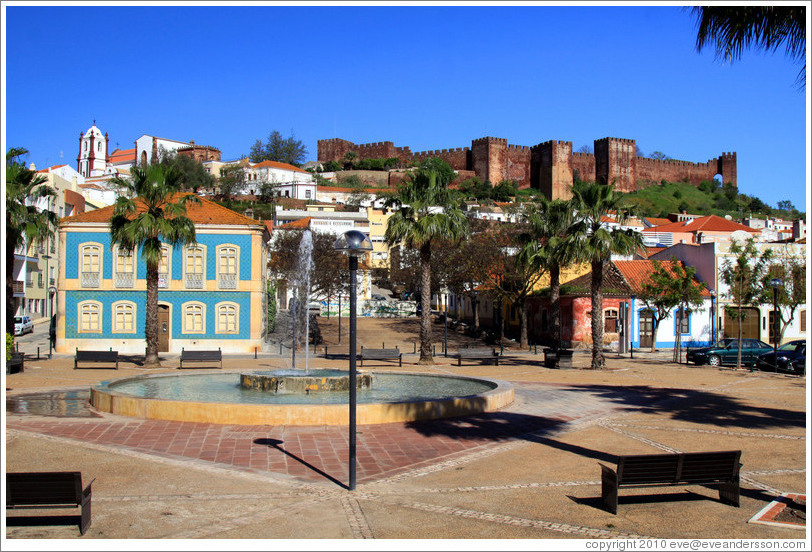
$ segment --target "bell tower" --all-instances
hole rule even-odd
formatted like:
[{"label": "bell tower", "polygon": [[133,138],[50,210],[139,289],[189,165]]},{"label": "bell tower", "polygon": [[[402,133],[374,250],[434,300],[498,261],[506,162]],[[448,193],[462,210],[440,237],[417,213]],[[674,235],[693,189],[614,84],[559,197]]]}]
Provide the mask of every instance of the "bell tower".
[{"label": "bell tower", "polygon": [[100,130],[96,127],[94,119],[93,125],[84,133],[80,133],[79,140],[80,150],[77,159],[77,170],[82,176],[87,177],[99,176],[103,175],[106,168],[108,149],[108,137],[106,133],[102,134]]}]

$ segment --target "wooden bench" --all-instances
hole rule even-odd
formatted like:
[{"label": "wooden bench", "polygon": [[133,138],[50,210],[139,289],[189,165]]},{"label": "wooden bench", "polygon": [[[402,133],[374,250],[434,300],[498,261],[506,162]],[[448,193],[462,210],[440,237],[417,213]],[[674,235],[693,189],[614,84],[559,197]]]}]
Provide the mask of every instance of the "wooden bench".
[{"label": "wooden bench", "polygon": [[402,354],[397,347],[393,349],[392,348],[378,349],[370,349],[362,347],[360,356],[359,357],[361,361],[361,367],[363,367],[364,360],[393,360],[397,359],[400,367],[402,367]]},{"label": "wooden bench", "polygon": [[[93,479],[83,490],[81,472],[22,472],[22,473],[6,473],[6,504],[7,510],[81,507],[78,526],[81,534],[85,533],[91,522],[91,487]],[[10,520],[23,519],[19,516],[7,517],[7,524]]]},{"label": "wooden bench", "polygon": [[78,369],[78,362],[107,363],[115,363],[115,369],[118,369],[118,364],[119,358],[118,351],[113,351],[112,348],[108,351],[98,350],[80,350],[76,349],[74,369]]},{"label": "wooden bench", "polygon": [[222,370],[222,353],[220,347],[216,350],[193,350],[187,351],[183,347],[180,359],[180,369],[183,369],[183,362],[219,362]]},{"label": "wooden bench", "polygon": [[609,512],[616,514],[618,505],[618,491],[620,487],[671,486],[701,484],[718,484],[719,488],[720,501],[736,506],[740,505],[740,464],[741,450],[730,451],[619,456],[616,471],[600,463],[602,471],[602,501]]},{"label": "wooden bench", "polygon": [[458,362],[458,366],[461,366],[462,359],[493,360],[498,367],[499,363],[499,354],[492,348],[469,348],[465,349],[459,349],[457,354]]}]

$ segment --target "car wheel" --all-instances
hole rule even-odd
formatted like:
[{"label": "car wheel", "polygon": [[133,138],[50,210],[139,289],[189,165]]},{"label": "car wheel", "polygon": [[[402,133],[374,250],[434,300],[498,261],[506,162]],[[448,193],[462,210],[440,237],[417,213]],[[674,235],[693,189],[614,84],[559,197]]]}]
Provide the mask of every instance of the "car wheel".
[{"label": "car wheel", "polygon": [[719,356],[715,355],[710,355],[708,359],[708,364],[712,366],[720,366],[721,364],[721,360]]}]

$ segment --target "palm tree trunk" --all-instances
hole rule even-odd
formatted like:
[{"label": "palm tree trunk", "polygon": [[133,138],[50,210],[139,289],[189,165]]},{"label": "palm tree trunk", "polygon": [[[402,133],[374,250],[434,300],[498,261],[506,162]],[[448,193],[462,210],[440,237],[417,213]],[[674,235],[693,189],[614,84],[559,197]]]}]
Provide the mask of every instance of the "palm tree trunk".
[{"label": "palm tree trunk", "polygon": [[7,239],[6,244],[6,302],[6,332],[13,335],[14,329],[14,321],[16,302],[14,298],[13,289],[14,278],[13,274],[14,258],[14,245],[13,240]]},{"label": "palm tree trunk", "polygon": [[421,303],[420,338],[420,358],[417,364],[434,364],[431,349],[431,246],[430,242],[426,242],[420,248],[421,272]]},{"label": "palm tree trunk", "polygon": [[519,304],[520,322],[520,348],[526,348],[529,346],[528,341],[528,328],[527,305],[526,300],[522,299]]},{"label": "palm tree trunk", "polygon": [[145,331],[146,349],[145,367],[155,368],[161,366],[158,356],[158,340],[159,336],[158,317],[158,264],[153,265],[147,264],[146,282],[147,286],[146,301]]},{"label": "palm tree trunk", "polygon": [[474,326],[474,331],[479,333],[480,327],[480,322],[479,301],[478,296],[473,297],[473,303],[472,308],[473,306]]},{"label": "palm tree trunk", "polygon": [[553,348],[556,352],[561,346],[561,316],[560,293],[560,266],[554,263],[550,268],[550,294],[552,322]]},{"label": "palm tree trunk", "polygon": [[603,296],[602,292],[603,282],[603,261],[592,261],[591,292],[592,314],[592,356],[591,369],[603,369],[605,366],[605,361],[602,349],[603,343]]}]

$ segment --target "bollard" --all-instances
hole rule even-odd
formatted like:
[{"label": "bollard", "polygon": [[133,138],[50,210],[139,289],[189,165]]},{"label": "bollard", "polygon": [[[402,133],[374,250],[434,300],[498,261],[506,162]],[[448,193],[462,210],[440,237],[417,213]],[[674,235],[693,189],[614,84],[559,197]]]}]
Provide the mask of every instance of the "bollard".
[{"label": "bollard", "polygon": [[537,344],[535,344],[534,347],[535,347],[534,352],[535,355],[537,355]]},{"label": "bollard", "polygon": [[385,349],[385,342],[382,341],[382,349]]},{"label": "bollard", "polygon": [[37,350],[37,360],[40,360],[40,348],[38,345]]},{"label": "bollard", "polygon": [[254,359],[257,359],[257,348],[255,345],[254,350]]},{"label": "bollard", "polygon": [[413,342],[413,354],[416,354],[416,342]]},{"label": "bollard", "polygon": [[436,356],[436,345],[433,345],[432,348],[433,352],[433,356]]},{"label": "bollard", "polygon": [[282,343],[280,340],[279,347],[279,353],[281,356],[283,352],[282,349]]}]

